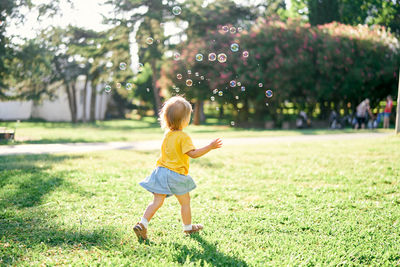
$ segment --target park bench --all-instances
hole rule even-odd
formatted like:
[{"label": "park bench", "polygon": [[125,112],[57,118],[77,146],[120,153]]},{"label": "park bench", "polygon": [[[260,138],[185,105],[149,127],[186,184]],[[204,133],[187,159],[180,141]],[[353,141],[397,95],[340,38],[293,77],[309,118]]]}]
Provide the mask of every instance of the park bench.
[{"label": "park bench", "polygon": [[3,140],[14,140],[15,136],[15,131],[16,133],[15,127],[14,129],[10,129],[6,127],[0,127],[0,141]]}]

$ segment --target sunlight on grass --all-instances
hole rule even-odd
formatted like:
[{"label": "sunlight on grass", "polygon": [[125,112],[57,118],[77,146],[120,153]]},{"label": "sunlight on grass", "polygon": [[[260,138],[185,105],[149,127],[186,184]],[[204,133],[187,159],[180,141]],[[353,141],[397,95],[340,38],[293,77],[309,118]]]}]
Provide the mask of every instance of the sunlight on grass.
[{"label": "sunlight on grass", "polygon": [[192,162],[190,173],[199,187],[191,193],[194,223],[203,223],[206,229],[199,235],[189,238],[182,234],[179,206],[175,198],[169,198],[150,223],[149,232],[150,242],[139,244],[132,230],[152,196],[137,184],[152,171],[159,152],[113,151],[71,155],[0,156],[0,265],[35,265],[48,264],[94,265],[175,266],[183,265],[240,266],[290,265],[396,265],[400,259],[400,213],[398,207],[400,203],[399,185],[400,169],[400,138],[392,136],[373,140],[364,139],[347,141],[318,141],[313,143],[285,142],[264,145],[226,146]]}]

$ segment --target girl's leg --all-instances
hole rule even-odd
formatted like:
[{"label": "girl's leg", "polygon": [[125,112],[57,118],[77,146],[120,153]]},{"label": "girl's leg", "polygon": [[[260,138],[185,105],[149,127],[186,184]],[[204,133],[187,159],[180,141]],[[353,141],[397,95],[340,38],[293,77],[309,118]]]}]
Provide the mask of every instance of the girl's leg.
[{"label": "girl's leg", "polygon": [[181,210],[182,220],[184,225],[191,225],[191,212],[190,201],[190,197],[189,193],[185,193],[187,194],[179,195],[175,195],[177,198],[181,206]]},{"label": "girl's leg", "polygon": [[153,193],[154,197],[154,198],[153,202],[149,204],[143,216],[148,222],[149,222],[156,212],[163,204],[164,201],[166,197],[166,194],[161,194]]}]

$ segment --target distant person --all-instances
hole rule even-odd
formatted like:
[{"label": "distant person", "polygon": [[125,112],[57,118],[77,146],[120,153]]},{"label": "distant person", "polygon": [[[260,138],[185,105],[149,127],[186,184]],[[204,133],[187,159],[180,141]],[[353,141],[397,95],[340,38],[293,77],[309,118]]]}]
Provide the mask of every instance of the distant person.
[{"label": "distant person", "polygon": [[184,233],[189,234],[202,230],[203,226],[199,224],[191,224],[191,212],[189,192],[196,188],[196,184],[188,174],[189,168],[189,157],[194,158],[200,157],[212,150],[222,147],[222,140],[218,138],[213,141],[208,145],[199,149],[195,148],[189,135],[182,131],[189,124],[192,108],[189,102],[181,96],[175,96],[165,102],[160,113],[160,120],[162,128],[168,130],[165,133],[161,148],[161,154],[157,162],[155,170],[146,179],[139,183],[144,188],[154,195],[154,200],[150,203],[145,211],[141,221],[134,226],[134,231],[139,239],[147,240],[147,230],[149,222],[156,212],[163,204],[165,198],[170,196],[175,195],[181,206],[181,213]]},{"label": "distant person", "polygon": [[373,115],[370,108],[370,100],[367,98],[358,105],[356,109],[356,120],[355,129],[357,129],[361,127],[361,129],[365,129],[365,125],[367,121],[368,117],[368,114],[372,119]]},{"label": "distant person", "polygon": [[390,122],[390,118],[391,112],[393,105],[393,101],[391,96],[389,95],[388,94],[386,101],[386,105],[384,111],[384,115],[383,128],[389,128]]}]

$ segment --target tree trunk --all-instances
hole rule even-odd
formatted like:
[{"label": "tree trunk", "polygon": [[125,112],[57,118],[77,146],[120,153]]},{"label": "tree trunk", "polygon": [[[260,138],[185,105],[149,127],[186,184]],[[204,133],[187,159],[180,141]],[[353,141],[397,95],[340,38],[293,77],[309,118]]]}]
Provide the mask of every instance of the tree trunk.
[{"label": "tree trunk", "polygon": [[397,112],[396,115],[396,119],[395,130],[396,134],[399,134],[400,132],[400,71],[399,69],[399,74],[398,78],[399,80],[398,91],[397,104],[396,108]]},{"label": "tree trunk", "polygon": [[76,82],[74,81],[71,85],[72,93],[72,97],[73,113],[72,122],[75,123],[77,122],[77,107],[76,90]]},{"label": "tree trunk", "polygon": [[[68,98],[69,107],[71,116],[71,119],[73,123],[76,123],[76,102],[74,88],[76,87],[71,87],[69,83],[68,83],[64,86],[66,86],[66,90]],[[72,93],[71,91],[72,88]]]},{"label": "tree trunk", "polygon": [[202,102],[203,101],[197,100],[195,104],[194,109],[193,124],[196,125],[200,125],[200,114]]},{"label": "tree trunk", "polygon": [[155,116],[158,117],[159,111],[161,108],[161,100],[159,92],[159,88],[157,88],[156,83],[158,79],[157,78],[157,74],[156,63],[154,59],[151,63],[152,73],[152,82],[153,88],[154,104],[155,102],[154,108]]},{"label": "tree trunk", "polygon": [[87,74],[86,76],[85,82],[84,86],[83,95],[83,110],[82,121],[85,122],[87,121],[86,115],[87,101],[87,90],[88,82],[89,78]]},{"label": "tree trunk", "polygon": [[97,85],[92,83],[91,99],[90,104],[90,121],[93,122],[95,121],[95,117],[96,99],[97,89]]},{"label": "tree trunk", "polygon": [[201,101],[200,108],[200,122],[203,123],[206,121],[206,117],[204,111],[204,101]]}]

